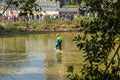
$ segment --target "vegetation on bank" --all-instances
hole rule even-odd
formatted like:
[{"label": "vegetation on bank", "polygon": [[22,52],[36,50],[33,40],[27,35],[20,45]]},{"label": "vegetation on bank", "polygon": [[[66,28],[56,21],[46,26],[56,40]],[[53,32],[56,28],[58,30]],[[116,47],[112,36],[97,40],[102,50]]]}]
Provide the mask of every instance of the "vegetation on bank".
[{"label": "vegetation on bank", "polygon": [[78,21],[80,20],[78,19],[83,17],[78,17],[80,18],[77,18],[71,21],[72,20],[66,20],[62,18],[58,19],[50,19],[34,22],[36,21],[26,22],[21,20],[19,21],[13,22],[15,21],[1,21],[0,24],[0,32],[1,32],[0,34],[14,33],[14,34],[26,32],[28,33],[29,32],[36,32],[51,31],[75,31],[77,30],[78,32],[79,25]]}]

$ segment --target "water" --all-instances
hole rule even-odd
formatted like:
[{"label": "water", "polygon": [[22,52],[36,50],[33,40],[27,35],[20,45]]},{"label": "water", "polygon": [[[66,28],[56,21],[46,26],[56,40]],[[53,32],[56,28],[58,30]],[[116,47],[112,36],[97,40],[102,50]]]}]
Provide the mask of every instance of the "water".
[{"label": "water", "polygon": [[67,74],[67,66],[73,64],[79,67],[81,67],[83,62],[83,55],[76,46],[75,42],[72,41],[73,37],[78,33],[59,33],[62,35],[63,39],[63,43],[62,50],[63,52],[60,53],[55,51],[54,48],[55,48],[55,44],[56,36],[58,33],[50,33],[48,34],[37,34],[20,36],[19,34],[18,36],[4,37],[0,38],[0,80],[67,80],[66,76]]}]

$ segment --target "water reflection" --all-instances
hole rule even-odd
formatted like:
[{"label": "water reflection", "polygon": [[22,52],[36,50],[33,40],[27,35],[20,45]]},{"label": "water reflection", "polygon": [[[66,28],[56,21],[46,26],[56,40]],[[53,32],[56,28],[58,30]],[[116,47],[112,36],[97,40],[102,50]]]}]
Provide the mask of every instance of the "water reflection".
[{"label": "water reflection", "polygon": [[56,53],[57,64],[58,66],[62,64],[62,52],[57,52],[59,53]]},{"label": "water reflection", "polygon": [[57,53],[54,49],[55,45],[56,35],[58,33],[52,33],[50,34],[39,34],[20,36],[16,36],[0,38],[0,79],[3,80],[66,80],[67,70],[67,66],[72,63],[73,64],[80,64],[82,63],[78,61],[81,59],[82,59],[82,57],[80,53],[79,55],[79,51],[76,47],[76,46],[72,40],[73,36],[77,33],[59,33],[62,35],[63,39],[63,53]]}]

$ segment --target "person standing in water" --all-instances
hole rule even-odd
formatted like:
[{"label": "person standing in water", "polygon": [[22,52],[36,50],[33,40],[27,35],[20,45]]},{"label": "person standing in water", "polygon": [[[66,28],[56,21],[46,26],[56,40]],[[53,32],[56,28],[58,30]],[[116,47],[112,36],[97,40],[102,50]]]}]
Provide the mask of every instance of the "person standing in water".
[{"label": "person standing in water", "polygon": [[61,50],[62,41],[62,37],[58,34],[57,36],[56,45],[56,49],[57,49]]}]

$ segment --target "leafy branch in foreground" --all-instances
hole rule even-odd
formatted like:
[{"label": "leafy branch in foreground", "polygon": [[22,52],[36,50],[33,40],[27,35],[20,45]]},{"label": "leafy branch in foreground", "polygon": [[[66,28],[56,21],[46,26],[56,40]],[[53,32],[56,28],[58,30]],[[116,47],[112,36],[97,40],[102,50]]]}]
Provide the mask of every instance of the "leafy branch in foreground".
[{"label": "leafy branch in foreground", "polygon": [[77,44],[77,47],[85,53],[85,63],[81,71],[83,76],[76,80],[119,80],[120,78],[120,56],[120,35],[120,1],[116,0],[116,2],[115,2],[111,0],[98,0],[90,1],[92,0],[87,0],[87,1],[86,4],[91,7],[90,11],[92,12],[96,11],[98,13],[98,17],[97,18],[93,18],[92,20],[88,18],[81,21],[81,25],[79,26],[83,27],[80,33],[77,37],[74,38],[74,42],[75,40]]}]

